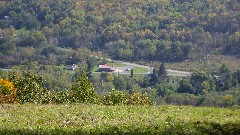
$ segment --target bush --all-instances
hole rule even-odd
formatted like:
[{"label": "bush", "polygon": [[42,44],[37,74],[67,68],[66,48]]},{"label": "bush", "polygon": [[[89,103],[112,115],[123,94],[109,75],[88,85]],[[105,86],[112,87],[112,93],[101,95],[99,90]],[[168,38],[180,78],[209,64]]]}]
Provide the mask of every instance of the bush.
[{"label": "bush", "polygon": [[113,90],[110,91],[108,96],[106,96],[104,100],[104,104],[109,105],[124,104],[128,103],[127,102],[127,97],[125,93],[118,91],[113,89]]},{"label": "bush", "polygon": [[70,97],[73,97],[73,93],[68,91],[62,91],[54,93],[51,101],[54,103],[60,104],[65,103],[72,103],[73,101],[74,100]]},{"label": "bush", "polygon": [[20,77],[12,76],[11,79],[12,79],[17,90],[16,93],[17,97],[20,101],[22,103],[30,102],[35,103],[47,103],[50,101],[49,92],[48,90],[43,87],[43,81],[42,77],[38,77],[38,76],[31,73],[25,73],[22,78]]},{"label": "bush", "polygon": [[10,80],[4,79],[0,79],[0,103],[17,103],[18,101],[16,94],[16,89],[12,82],[8,81]]},{"label": "bush", "polygon": [[74,102],[83,102],[96,103],[97,101],[97,96],[94,90],[94,86],[92,84],[89,80],[85,72],[82,72],[80,77],[77,78],[75,83],[72,86],[71,90],[73,93],[72,97]]},{"label": "bush", "polygon": [[137,93],[133,91],[129,96],[128,99],[128,103],[126,104],[135,105],[147,105],[151,104],[147,93]]}]

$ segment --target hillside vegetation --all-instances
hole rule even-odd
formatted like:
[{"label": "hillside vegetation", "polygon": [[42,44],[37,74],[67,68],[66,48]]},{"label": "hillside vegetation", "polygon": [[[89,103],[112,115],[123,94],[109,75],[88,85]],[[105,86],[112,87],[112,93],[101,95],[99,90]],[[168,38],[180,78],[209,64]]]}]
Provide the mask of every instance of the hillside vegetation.
[{"label": "hillside vegetation", "polygon": [[[240,46],[240,0],[235,0],[9,0],[0,2],[0,134],[146,134],[229,134],[235,135],[240,133],[240,67],[239,62]],[[114,60],[130,61],[134,63],[143,63],[147,66],[154,66],[152,71],[149,75],[136,74],[140,72],[146,72],[141,68],[127,69],[131,75],[123,75],[105,72],[94,73],[99,64],[115,64]],[[191,76],[168,76],[166,68],[177,69],[191,71]],[[77,70],[68,70],[66,65],[77,66]],[[122,66],[120,62],[115,65]]]},{"label": "hillside vegetation", "polygon": [[153,0],[137,1],[133,0],[123,1],[110,0],[106,1],[102,0],[95,1],[83,0],[46,0],[42,1],[30,0],[15,0],[7,2],[0,1],[0,45],[0,66],[5,67],[13,65],[21,64],[25,65],[32,61],[37,61],[43,64],[57,64],[64,63],[72,55],[75,63],[83,61],[85,56],[81,52],[101,51],[105,55],[109,55],[113,58],[119,59],[139,61],[156,61],[175,62],[190,59],[201,59],[206,58],[207,54],[225,54],[238,55],[240,51],[239,47],[240,41],[240,4],[238,0],[231,0],[227,1],[219,0],[200,0],[196,1],[174,0]]},{"label": "hillside vegetation", "polygon": [[0,111],[1,116],[0,119],[0,134],[153,134],[167,134],[165,135],[174,134],[200,134],[237,135],[240,131],[240,109],[220,108],[216,108],[181,106],[114,106],[92,105],[77,104],[63,105],[53,105],[55,104],[45,105],[26,104],[24,105],[2,105]]}]

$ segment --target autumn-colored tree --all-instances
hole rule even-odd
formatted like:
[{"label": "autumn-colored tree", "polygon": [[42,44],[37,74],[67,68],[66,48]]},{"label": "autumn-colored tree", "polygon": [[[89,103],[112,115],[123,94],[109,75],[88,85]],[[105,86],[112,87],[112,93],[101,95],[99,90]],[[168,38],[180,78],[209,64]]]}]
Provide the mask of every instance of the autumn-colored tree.
[{"label": "autumn-colored tree", "polygon": [[18,103],[19,101],[16,95],[16,90],[17,90],[12,82],[11,82],[7,79],[1,79],[0,77],[0,103]]}]

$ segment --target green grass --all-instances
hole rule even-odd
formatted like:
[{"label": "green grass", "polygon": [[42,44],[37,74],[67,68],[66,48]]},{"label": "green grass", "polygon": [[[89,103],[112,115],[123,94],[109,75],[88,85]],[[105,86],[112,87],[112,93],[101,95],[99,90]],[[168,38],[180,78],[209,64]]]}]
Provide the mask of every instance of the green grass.
[{"label": "green grass", "polygon": [[[133,69],[134,73],[145,73],[149,71],[147,68],[141,67],[134,67]],[[130,73],[132,71],[127,71]]]},{"label": "green grass", "polygon": [[80,104],[58,105],[51,104],[47,105],[23,104],[25,105],[1,105],[0,110],[0,134],[238,134],[240,130],[240,109],[218,108],[197,107],[183,106],[114,106],[92,105]]},{"label": "green grass", "polygon": [[[166,68],[179,70],[186,71],[199,71],[197,70],[206,71],[218,71],[222,64],[226,64],[229,68],[230,70],[235,71],[240,69],[240,60],[238,57],[222,55],[209,55],[208,59],[198,60],[192,60],[175,63],[167,63],[165,64]],[[158,67],[159,67],[159,63],[156,63],[152,65]]]},{"label": "green grass", "polygon": [[125,67],[126,65],[126,64],[118,62],[110,62],[106,64],[109,65],[116,67]]},{"label": "green grass", "polygon": [[98,66],[94,66],[94,69],[93,67],[92,72],[97,72],[99,68]]}]

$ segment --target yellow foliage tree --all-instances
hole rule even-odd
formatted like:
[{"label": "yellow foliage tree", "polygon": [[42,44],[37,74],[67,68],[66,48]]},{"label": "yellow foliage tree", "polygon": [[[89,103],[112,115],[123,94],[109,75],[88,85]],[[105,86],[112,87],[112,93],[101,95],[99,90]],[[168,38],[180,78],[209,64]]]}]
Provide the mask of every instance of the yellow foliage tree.
[{"label": "yellow foliage tree", "polygon": [[18,100],[16,94],[16,89],[13,83],[11,82],[7,79],[0,79],[0,103],[18,103]]}]

